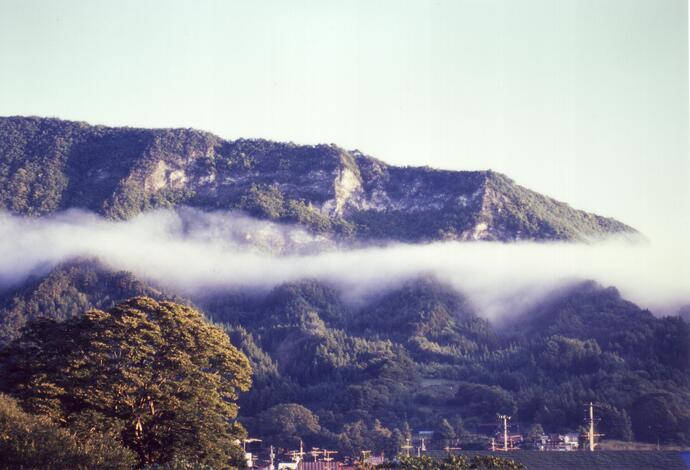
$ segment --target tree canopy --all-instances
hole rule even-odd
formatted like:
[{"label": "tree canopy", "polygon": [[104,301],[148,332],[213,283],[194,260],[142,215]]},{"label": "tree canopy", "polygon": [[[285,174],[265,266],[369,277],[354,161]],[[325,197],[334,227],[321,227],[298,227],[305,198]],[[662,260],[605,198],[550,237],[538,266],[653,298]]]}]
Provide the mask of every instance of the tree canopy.
[{"label": "tree canopy", "polygon": [[[690,325],[678,318],[659,318],[620,297],[618,292],[588,282],[571,287],[502,326],[482,320],[460,294],[435,280],[420,278],[375,296],[362,305],[349,304],[335,287],[313,280],[284,284],[265,294],[240,290],[192,299],[204,312],[231,335],[233,344],[249,357],[253,372],[253,389],[241,396],[239,419],[252,435],[269,441],[275,433],[275,422],[261,414],[278,405],[300,404],[318,420],[319,432],[296,433],[311,445],[357,455],[361,449],[393,455],[389,449],[411,429],[434,430],[445,418],[457,434],[453,444],[468,449],[486,449],[487,435],[495,431],[496,413],[512,415],[512,422],[524,429],[539,422],[547,433],[576,431],[583,423],[583,403],[597,404],[598,429],[606,438],[686,445],[690,440]],[[111,273],[84,261],[63,267],[21,288],[0,293],[0,324],[5,323],[9,341],[26,321],[45,315],[62,320],[80,315],[88,306],[107,311],[121,296],[145,295],[168,299],[126,273]],[[298,439],[289,440],[291,448]]]},{"label": "tree canopy", "polygon": [[2,351],[0,370],[2,390],[19,399],[26,411],[46,416],[79,437],[95,432],[115,436],[126,447],[136,453],[140,466],[183,458],[220,468],[242,466],[237,440],[244,432],[236,421],[239,393],[250,389],[251,369],[245,356],[234,347],[223,330],[206,322],[200,313],[190,307],[138,297],[119,304],[109,311],[91,310],[63,322],[43,319],[30,323],[17,338]]},{"label": "tree canopy", "polygon": [[23,411],[14,398],[0,393],[0,468],[46,468],[72,470],[85,470],[95,468],[106,470],[123,470],[132,468],[136,460],[133,453],[118,443],[98,433],[93,433],[82,439],[78,439],[66,430],[61,428],[43,416],[32,415]]}]

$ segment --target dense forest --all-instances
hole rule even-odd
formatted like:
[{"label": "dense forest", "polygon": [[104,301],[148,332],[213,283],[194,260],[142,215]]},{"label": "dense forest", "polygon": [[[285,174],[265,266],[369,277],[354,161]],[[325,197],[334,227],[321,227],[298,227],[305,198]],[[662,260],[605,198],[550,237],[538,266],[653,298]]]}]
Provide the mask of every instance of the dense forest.
[{"label": "dense forest", "polygon": [[[523,434],[577,431],[583,426],[585,403],[596,403],[599,431],[609,439],[690,446],[690,331],[687,308],[674,317],[658,317],[623,298],[615,288],[584,281],[564,285],[525,311],[513,312],[500,321],[489,321],[459,290],[424,274],[382,287],[355,301],[341,286],[310,278],[262,289],[224,286],[187,297],[90,259],[75,259],[60,265],[37,265],[30,279],[4,279],[0,293],[0,431],[11,439],[0,440],[0,451],[40,468],[53,457],[69,468],[177,468],[190,463],[220,468],[243,466],[238,441],[248,433],[278,447],[315,446],[354,456],[364,449],[395,455],[412,432],[428,431],[435,449],[457,444],[464,449],[486,449],[499,413],[512,416],[512,426]],[[360,152],[331,145],[305,146],[261,140],[227,140],[193,129],[113,128],[47,118],[0,117],[0,211],[35,220],[69,209],[83,209],[109,220],[130,219],[150,209],[189,206],[206,211],[238,211],[251,218],[274,221],[276,229],[300,227],[331,247],[444,240],[509,242],[590,241],[606,236],[638,234],[634,229],[616,220],[581,211],[523,187],[494,171],[451,171],[389,165]],[[469,460],[402,459],[396,468],[503,468],[515,464],[478,456]]]},{"label": "dense forest", "polygon": [[303,146],[260,140],[227,141],[206,132],[189,129],[145,129],[92,126],[85,123],[33,117],[0,117],[0,208],[16,214],[39,216],[70,208],[86,209],[113,219],[127,219],[149,209],[184,205],[207,209],[240,209],[258,218],[299,224],[315,232],[349,240],[396,240],[412,242],[447,239],[468,240],[583,240],[613,233],[635,233],[633,229],[616,220],[576,210],[565,204],[518,185],[506,176],[492,171],[452,171],[389,165],[355,150],[351,151],[332,145]]},{"label": "dense forest", "polygon": [[358,307],[342,300],[342,292],[321,282],[307,280],[279,286],[269,292],[233,292],[186,300],[152,287],[125,272],[113,272],[94,261],[85,260],[64,265],[0,297],[0,316],[5,343],[15,336],[25,321],[45,316],[60,319],[72,318],[90,307],[109,308],[120,300],[140,294],[194,305],[229,335],[233,343],[247,356],[253,370],[253,387],[240,397],[240,420],[249,432],[279,446],[294,447],[301,438],[308,445],[333,448],[349,454],[372,448],[394,454],[410,430],[433,430],[440,439],[461,439],[465,448],[482,448],[495,428],[496,413],[508,413],[523,431],[536,424],[548,432],[575,431],[583,424],[585,402],[594,401],[598,406],[600,431],[608,438],[690,445],[690,326],[679,317],[658,318],[622,298],[616,290],[589,282],[567,286],[533,309],[502,324],[493,324],[479,317],[469,302],[458,292],[430,277],[415,279],[396,289],[385,291]]},{"label": "dense forest", "polygon": [[251,369],[246,357],[232,345],[223,329],[208,323],[197,310],[171,302],[159,302],[147,297],[138,297],[121,302],[107,311],[91,309],[63,321],[45,318],[30,321],[13,340],[0,349],[0,393],[0,425],[0,468],[103,469],[157,468],[159,464],[169,468],[236,468],[245,466],[240,440],[246,434],[236,419],[238,394],[248,390],[251,384]]}]

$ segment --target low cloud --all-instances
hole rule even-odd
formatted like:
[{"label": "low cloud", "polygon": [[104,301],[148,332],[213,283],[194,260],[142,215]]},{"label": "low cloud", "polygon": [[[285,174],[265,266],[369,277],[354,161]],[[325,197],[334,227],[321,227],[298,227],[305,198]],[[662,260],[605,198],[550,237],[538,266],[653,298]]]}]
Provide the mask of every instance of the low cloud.
[{"label": "low cloud", "polygon": [[431,274],[449,283],[468,296],[483,316],[493,319],[520,312],[556,289],[568,283],[591,279],[604,285],[617,287],[627,299],[660,313],[670,313],[681,305],[690,303],[690,251],[687,244],[655,241],[633,242],[629,240],[611,239],[592,244],[546,243],[441,242],[426,244],[394,244],[366,247],[345,247],[324,236],[315,236],[298,227],[256,220],[235,212],[207,213],[188,208],[148,212],[128,221],[119,222],[106,220],[90,213],[73,210],[42,218],[25,218],[0,212],[0,285],[5,288],[18,284],[30,275],[43,273],[60,263],[76,257],[95,257],[115,269],[128,270],[142,278],[189,296],[200,296],[213,291],[246,287],[269,288],[284,282],[308,278],[320,279],[338,286],[349,300],[358,301],[421,274]]}]

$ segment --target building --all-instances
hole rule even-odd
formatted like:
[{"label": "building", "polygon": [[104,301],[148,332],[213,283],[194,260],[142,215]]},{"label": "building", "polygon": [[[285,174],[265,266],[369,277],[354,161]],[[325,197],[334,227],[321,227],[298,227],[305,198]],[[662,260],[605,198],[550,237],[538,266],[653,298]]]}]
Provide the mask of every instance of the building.
[{"label": "building", "polygon": [[565,434],[555,434],[543,435],[537,440],[536,445],[537,449],[543,451],[575,451],[579,449],[579,441],[580,435],[577,433],[569,433]]}]

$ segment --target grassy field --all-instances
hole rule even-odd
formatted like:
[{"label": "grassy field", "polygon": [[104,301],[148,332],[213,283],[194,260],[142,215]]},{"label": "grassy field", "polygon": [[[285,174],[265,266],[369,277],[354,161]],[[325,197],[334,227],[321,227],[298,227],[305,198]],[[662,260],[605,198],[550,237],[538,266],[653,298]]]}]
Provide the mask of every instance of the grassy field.
[{"label": "grassy field", "polygon": [[[493,454],[502,457],[508,457],[525,465],[528,470],[689,470],[679,452],[669,451],[632,451],[562,452],[516,451],[508,454],[501,452]],[[491,452],[469,452],[459,452],[464,455],[491,455]]]}]

